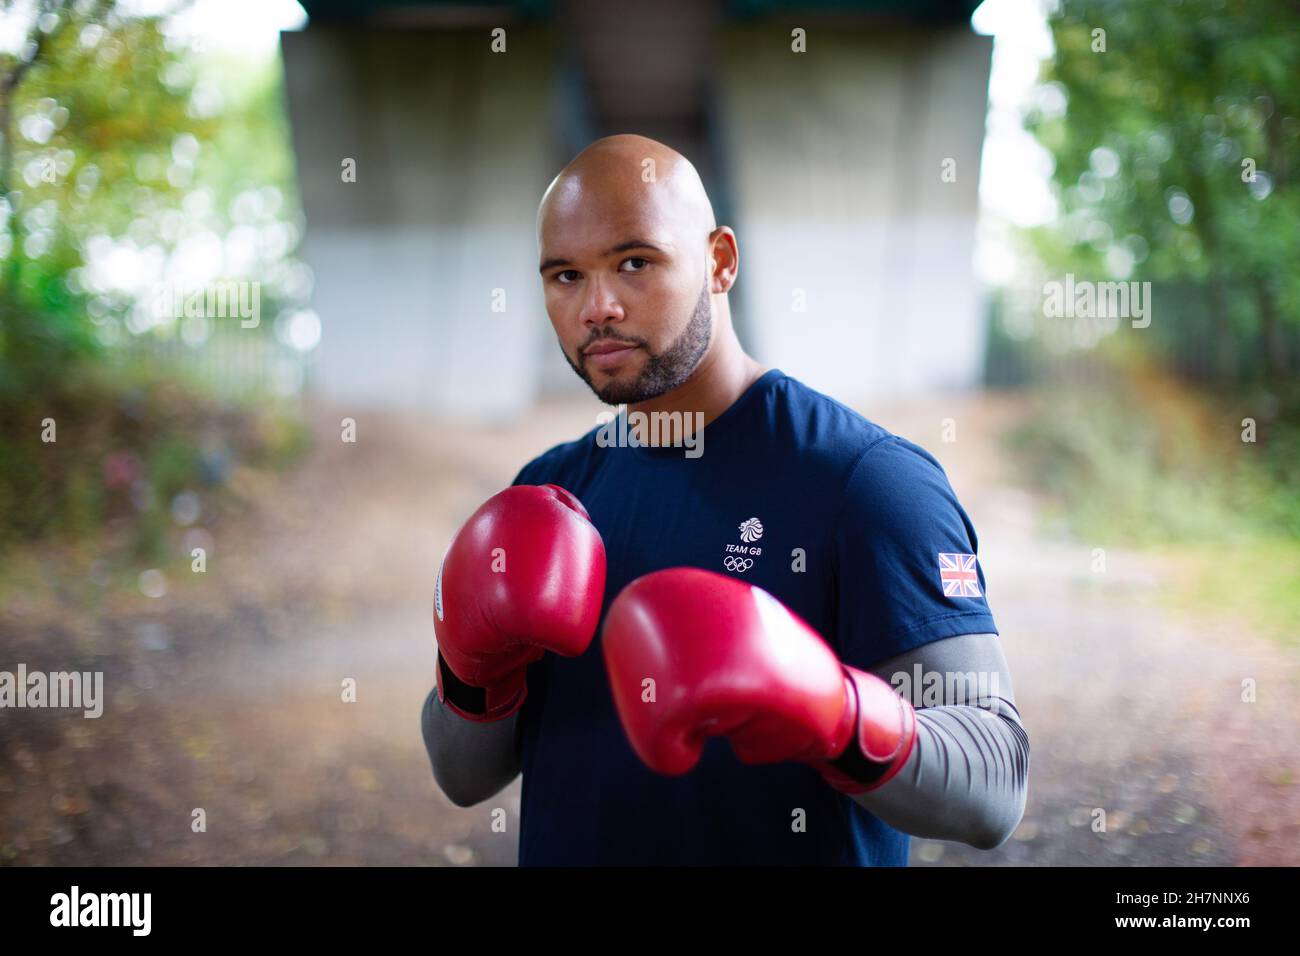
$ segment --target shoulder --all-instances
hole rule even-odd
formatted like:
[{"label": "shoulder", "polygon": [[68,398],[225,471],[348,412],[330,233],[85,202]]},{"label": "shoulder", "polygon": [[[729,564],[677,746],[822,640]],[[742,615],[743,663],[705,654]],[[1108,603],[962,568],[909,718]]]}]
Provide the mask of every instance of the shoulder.
[{"label": "shoulder", "polygon": [[855,484],[881,489],[894,485],[904,485],[919,481],[926,485],[948,484],[947,475],[939,461],[926,449],[903,437],[891,434],[867,450],[856,464],[853,479]]},{"label": "shoulder", "polygon": [[778,431],[789,429],[803,461],[812,467],[823,466],[836,476],[843,513],[874,516],[878,520],[957,504],[944,469],[934,455],[918,444],[878,424],[857,411],[787,375],[774,388],[774,423]]},{"label": "shoulder", "polygon": [[887,476],[900,458],[914,458],[937,468],[937,463],[927,452],[852,408],[790,376],[784,376],[772,390],[772,424],[778,440],[788,439],[796,448],[806,465],[823,464],[829,466],[846,480],[860,478],[863,472],[880,477]]},{"label": "shoulder", "polygon": [[872,421],[856,410],[788,375],[783,375],[774,385],[772,392],[775,410],[781,412],[789,421],[799,423],[811,439],[832,443],[837,439],[850,439],[869,442],[890,436],[890,432],[882,426]]},{"label": "shoulder", "polygon": [[949,515],[956,515],[963,524],[967,521],[944,468],[929,451],[903,437],[892,435],[873,445],[858,460],[845,484],[840,504],[840,516],[869,524],[876,529],[942,522]]},{"label": "shoulder", "polygon": [[916,536],[962,529],[973,540],[974,530],[951,485],[944,469],[935,457],[924,448],[900,436],[891,435],[874,445],[858,460],[845,484],[838,511],[840,528],[846,533],[865,532],[882,537]]}]

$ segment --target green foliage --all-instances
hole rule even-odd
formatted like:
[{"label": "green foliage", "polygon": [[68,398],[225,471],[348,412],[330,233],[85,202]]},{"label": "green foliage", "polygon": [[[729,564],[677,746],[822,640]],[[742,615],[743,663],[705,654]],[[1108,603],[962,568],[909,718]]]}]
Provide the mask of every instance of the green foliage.
[{"label": "green foliage", "polygon": [[[1008,293],[998,298],[989,374],[995,383],[1045,382],[1034,414],[1009,440],[1034,481],[1051,492],[1069,526],[1082,539],[1166,550],[1183,567],[1176,599],[1182,606],[1244,613],[1263,626],[1285,632],[1300,623],[1300,481],[1295,472],[1300,433],[1300,186],[1300,9],[1279,0],[1195,0],[1124,3],[1101,0],[1062,0],[1049,22],[1057,49],[1026,125],[1051,153],[1061,214],[1055,222],[1020,236],[1049,278],[1150,281],[1151,325],[1139,330],[1122,321],[1097,343],[1068,343],[1071,327],[1043,317],[1042,303]],[[1243,419],[1256,422],[1256,441],[1243,441]]]},{"label": "green foliage", "polygon": [[[170,512],[177,495],[187,491],[200,497],[206,522],[236,497],[229,486],[242,468],[281,467],[294,463],[309,445],[309,433],[294,410],[269,400],[237,405],[195,389],[193,385],[153,369],[84,364],[37,394],[16,397],[0,406],[0,546],[51,536],[75,539],[93,535],[103,526],[120,531],[125,540],[120,543],[138,557],[159,557],[170,533],[181,529]],[[55,441],[42,441],[46,420],[53,420]]]},{"label": "green foliage", "polygon": [[[1212,315],[1214,328],[1201,340],[1209,368],[1192,370],[1220,378],[1275,377],[1300,369],[1300,269],[1300,52],[1300,11],[1284,0],[1194,0],[1132,3],[1109,0],[1063,0],[1050,22],[1057,52],[1044,75],[1050,88],[1026,124],[1055,158],[1054,184],[1063,210],[1059,221],[1035,237],[1040,256],[1050,268],[1193,287]],[[1164,353],[1186,337],[1176,300],[1164,299],[1143,342],[1156,353]],[[1052,89],[1064,95],[1064,112],[1052,107]]]},{"label": "green foliage", "polygon": [[[301,231],[277,60],[253,64],[199,57],[167,32],[164,18],[121,13],[114,2],[78,3],[63,11],[49,30],[30,27],[40,51],[30,65],[13,55],[0,55],[0,119],[8,110],[13,134],[0,142],[0,395],[36,388],[74,362],[102,358],[116,345],[143,349],[177,339],[178,325],[169,318],[142,330],[139,305],[152,303],[150,271],[106,265],[109,252],[164,263],[184,242],[202,242],[226,278],[258,282],[264,317],[305,304],[304,269],[290,258]],[[247,336],[268,337],[275,323],[268,320]],[[240,254],[231,256],[229,240],[238,228]],[[6,78],[20,76],[13,95],[6,95]],[[127,319],[135,308],[137,321],[128,329]]]},{"label": "green foliage", "polygon": [[1177,556],[1185,562],[1189,572],[1171,583],[1169,597],[1177,605],[1192,613],[1211,615],[1222,614],[1225,609],[1245,611],[1258,629],[1293,646],[1300,645],[1300,540],[1281,538],[1265,538],[1228,546],[1195,546],[1180,549]]},{"label": "green foliage", "polygon": [[183,184],[173,154],[179,137],[207,135],[212,123],[194,115],[190,108],[193,83],[187,82],[179,52],[170,48],[158,18],[119,16],[113,3],[77,4],[62,10],[48,30],[33,25],[29,36],[40,44],[35,59],[27,63],[20,56],[0,56],[0,77],[19,77],[12,93],[1,92],[0,109],[10,116],[10,134],[0,146],[0,194],[4,203],[5,235],[0,238],[0,297],[0,381],[23,384],[41,380],[50,368],[97,350],[98,342],[86,312],[87,289],[68,278],[85,262],[85,244],[96,236],[116,237],[132,232],[143,243],[142,223],[179,203]]},{"label": "green foliage", "polygon": [[[1035,412],[1007,438],[1034,481],[1054,495],[1080,538],[1121,539],[1132,546],[1281,538],[1300,540],[1300,478],[1294,472],[1295,453],[1300,444],[1300,394],[1293,390],[1284,397],[1251,392],[1218,397],[1212,402],[1149,366],[1132,369],[1101,387],[1065,387],[1038,394]],[[1256,441],[1243,442],[1241,421],[1247,417],[1256,420]]]},{"label": "green foliage", "polygon": [[296,177],[286,105],[283,101],[282,66],[277,57],[255,65],[214,55],[202,64],[203,74],[222,77],[221,94],[225,100],[221,121],[212,125],[196,164],[196,179],[213,189],[219,205],[227,205],[243,191],[269,185],[280,191],[284,198],[283,215],[290,219],[297,214]]},{"label": "green foliage", "polygon": [[[29,44],[17,54],[0,54],[0,547],[36,537],[107,538],[136,557],[157,556],[178,531],[170,510],[180,491],[202,494],[205,517],[240,496],[231,479],[244,467],[289,464],[306,446],[306,433],[297,418],[265,398],[266,372],[278,358],[269,320],[256,329],[230,328],[226,317],[214,318],[206,337],[181,341],[175,321],[127,324],[153,301],[148,285],[166,272],[118,268],[110,253],[162,263],[187,241],[200,241],[228,271],[227,241],[235,227],[255,253],[235,278],[258,281],[264,318],[301,301],[301,269],[289,257],[301,231],[276,61],[257,65],[201,59],[170,35],[164,17],[134,15],[111,0],[41,0],[47,16],[29,18]],[[42,442],[42,422],[56,422],[58,442]],[[224,376],[234,381],[218,395],[212,381]],[[239,388],[241,406],[227,400]]]}]

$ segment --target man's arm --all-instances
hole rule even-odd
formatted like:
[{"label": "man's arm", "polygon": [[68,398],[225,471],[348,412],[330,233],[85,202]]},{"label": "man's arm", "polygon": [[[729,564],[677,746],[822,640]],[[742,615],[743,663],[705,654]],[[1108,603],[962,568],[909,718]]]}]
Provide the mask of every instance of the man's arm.
[{"label": "man's arm", "polygon": [[[861,806],[899,830],[920,837],[961,842],[982,849],[991,849],[1006,841],[1022,819],[1026,800],[1030,749],[1028,737],[1015,704],[1009,671],[996,634],[970,634],[934,641],[876,664],[868,670],[896,688],[911,688],[910,700],[916,708],[916,739],[911,754],[899,773],[876,790],[853,796]],[[942,696],[942,705],[923,707],[930,693]],[[929,674],[938,674],[937,685],[924,683]],[[894,676],[907,674],[907,685]]]},{"label": "man's arm", "polygon": [[521,766],[516,737],[520,711],[495,722],[475,722],[462,717],[439,701],[436,687],[430,691],[422,709],[422,733],[436,782],[451,801],[459,807],[469,807],[491,797],[510,783],[520,772]]},{"label": "man's arm", "polygon": [[[576,658],[592,641],[599,618],[605,583],[605,546],[584,507],[574,495],[558,485],[515,485],[495,494],[472,514],[454,537],[440,567],[434,589],[434,628],[437,647],[437,685],[424,704],[421,729],[436,780],[454,804],[468,807],[497,793],[521,771],[516,739],[519,715],[528,692],[527,668],[549,652]],[[509,572],[496,558],[509,553]]]}]

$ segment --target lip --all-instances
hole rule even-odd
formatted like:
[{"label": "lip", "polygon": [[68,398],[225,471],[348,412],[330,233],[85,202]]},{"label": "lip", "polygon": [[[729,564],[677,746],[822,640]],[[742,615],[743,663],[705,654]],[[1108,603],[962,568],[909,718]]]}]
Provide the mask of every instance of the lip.
[{"label": "lip", "polygon": [[584,349],[584,354],[588,355],[609,353],[619,351],[623,351],[637,347],[635,343],[631,343],[614,340],[604,340],[596,342]]},{"label": "lip", "polygon": [[616,341],[602,341],[593,344],[584,350],[583,354],[590,363],[601,370],[608,370],[614,368],[640,347],[635,344]]}]

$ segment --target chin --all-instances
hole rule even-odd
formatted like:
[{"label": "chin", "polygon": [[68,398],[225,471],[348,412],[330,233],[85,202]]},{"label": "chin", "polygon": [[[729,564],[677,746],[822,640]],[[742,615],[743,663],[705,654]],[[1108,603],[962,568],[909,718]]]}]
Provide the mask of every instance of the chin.
[{"label": "chin", "polygon": [[642,354],[612,370],[589,368],[584,361],[581,366],[570,360],[569,364],[600,401],[611,406],[634,404],[656,396],[647,394],[646,386],[643,380],[647,358]]},{"label": "chin", "polygon": [[630,404],[628,396],[635,392],[636,381],[635,376],[602,375],[600,380],[593,380],[589,383],[595,395],[604,403],[609,405]]},{"label": "chin", "polygon": [[621,396],[634,388],[636,381],[636,375],[630,374],[625,369],[612,373],[601,371],[595,371],[583,377],[592,391],[601,401],[611,405],[619,404],[625,401]]}]

